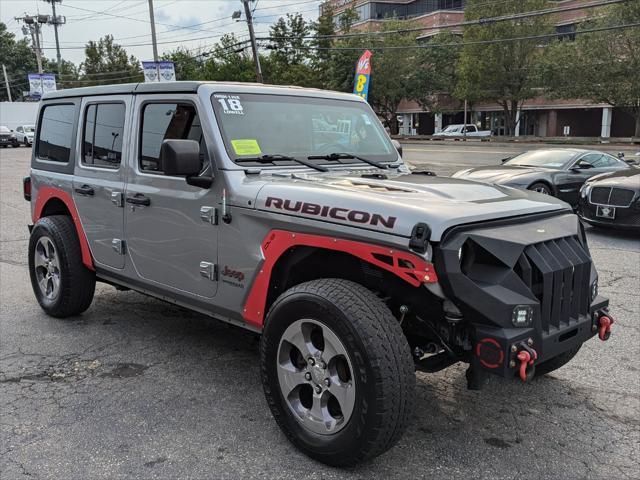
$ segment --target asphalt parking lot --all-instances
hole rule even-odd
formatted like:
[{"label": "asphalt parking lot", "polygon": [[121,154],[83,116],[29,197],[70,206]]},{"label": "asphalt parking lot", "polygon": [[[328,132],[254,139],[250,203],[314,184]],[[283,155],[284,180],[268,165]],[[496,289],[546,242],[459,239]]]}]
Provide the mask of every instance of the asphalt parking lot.
[{"label": "asphalt parking lot", "polygon": [[[528,384],[492,377],[483,391],[467,391],[463,366],[456,366],[436,374],[418,374],[417,393],[419,398],[411,427],[396,447],[371,462],[346,470],[329,468],[302,455],[281,435],[264,401],[259,375],[256,336],[133,292],[118,292],[110,286],[98,285],[93,306],[80,317],[62,321],[44,316],[32,295],[27,268],[29,205],[22,198],[22,177],[29,173],[28,149],[0,149],[0,478],[5,479],[228,478],[397,479],[418,478],[638,478],[640,474],[640,241],[635,237],[588,229],[590,247],[600,274],[600,292],[610,298],[616,322],[610,342],[589,341],[568,366]],[[436,147],[405,145],[406,157],[444,174],[479,163],[498,163],[504,152],[493,147],[474,154],[481,146],[440,145]]]}]

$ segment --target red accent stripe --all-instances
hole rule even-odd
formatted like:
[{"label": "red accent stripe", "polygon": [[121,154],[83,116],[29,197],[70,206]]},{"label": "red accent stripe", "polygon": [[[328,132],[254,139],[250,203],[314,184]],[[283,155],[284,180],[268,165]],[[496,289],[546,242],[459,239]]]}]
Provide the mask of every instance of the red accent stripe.
[{"label": "red accent stripe", "polygon": [[40,219],[44,208],[48,201],[54,198],[58,199],[64,203],[68,209],[74,222],[80,243],[83,264],[91,270],[95,270],[88,242],[81,223],[73,198],[66,191],[52,187],[43,187],[38,189],[36,201],[32,219],[34,223]]},{"label": "red accent stripe", "polygon": [[[264,315],[268,291],[272,270],[277,261],[285,251],[295,246],[308,246],[338,251],[346,252],[393,273],[416,288],[424,283],[437,283],[437,275],[432,264],[415,255],[408,252],[395,250],[387,247],[354,241],[309,234],[294,233],[289,231],[273,230],[264,239],[261,246],[264,261],[251,288],[243,310],[243,317],[248,323],[261,327],[264,322]],[[380,256],[388,261],[381,260]]]}]

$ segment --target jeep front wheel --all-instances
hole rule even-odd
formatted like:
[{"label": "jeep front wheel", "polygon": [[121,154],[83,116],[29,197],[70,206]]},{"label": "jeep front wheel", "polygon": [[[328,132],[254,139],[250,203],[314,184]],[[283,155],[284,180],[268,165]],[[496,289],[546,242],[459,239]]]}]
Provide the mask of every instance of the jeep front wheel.
[{"label": "jeep front wheel", "polygon": [[407,427],[414,402],[415,375],[409,347],[398,322],[383,302],[369,290],[358,284],[340,279],[322,279],[308,282],[289,289],[275,301],[268,315],[261,342],[261,371],[266,398],[277,423],[291,442],[308,455],[325,463],[338,466],[351,465],[383,453],[394,445]]},{"label": "jeep front wheel", "polygon": [[91,304],[95,288],[95,274],[84,266],[81,259],[81,250],[73,220],[67,216],[58,215],[42,218],[34,225],[29,242],[29,267],[32,286],[35,295],[40,305],[47,314],[56,317],[67,317],[79,314],[86,310]]}]

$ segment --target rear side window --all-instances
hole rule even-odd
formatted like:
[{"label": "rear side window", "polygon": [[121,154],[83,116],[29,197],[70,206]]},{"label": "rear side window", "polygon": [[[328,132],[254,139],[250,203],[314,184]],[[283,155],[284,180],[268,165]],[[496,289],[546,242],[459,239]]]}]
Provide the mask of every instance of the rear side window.
[{"label": "rear side window", "polygon": [[73,142],[73,130],[75,118],[75,106],[70,104],[54,105],[45,106],[42,113],[40,131],[37,146],[36,155],[38,159],[64,163],[68,163]]},{"label": "rear side window", "polygon": [[142,171],[153,173],[162,173],[163,169],[160,160],[160,153],[162,142],[166,139],[187,139],[199,141],[203,168],[205,164],[205,149],[200,120],[194,105],[187,103],[152,103],[144,106],[142,120],[142,126],[139,164]]},{"label": "rear side window", "polygon": [[125,110],[125,105],[121,103],[107,103],[103,104],[93,104],[88,106],[86,111],[84,127],[82,163],[86,165],[105,168],[118,168],[121,162],[122,152],[122,141],[124,132]]}]

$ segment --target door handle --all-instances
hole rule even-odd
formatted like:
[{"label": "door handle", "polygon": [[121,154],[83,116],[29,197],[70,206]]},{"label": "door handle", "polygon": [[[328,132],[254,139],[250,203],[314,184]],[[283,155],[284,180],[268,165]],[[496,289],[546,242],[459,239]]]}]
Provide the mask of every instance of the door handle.
[{"label": "door handle", "polygon": [[126,200],[127,203],[135,205],[149,206],[151,202],[150,199],[142,194],[138,193],[131,197],[127,197]]},{"label": "door handle", "polygon": [[75,192],[81,195],[88,196],[93,196],[95,193],[94,188],[88,185],[82,185],[81,187],[77,188],[75,188]]}]

